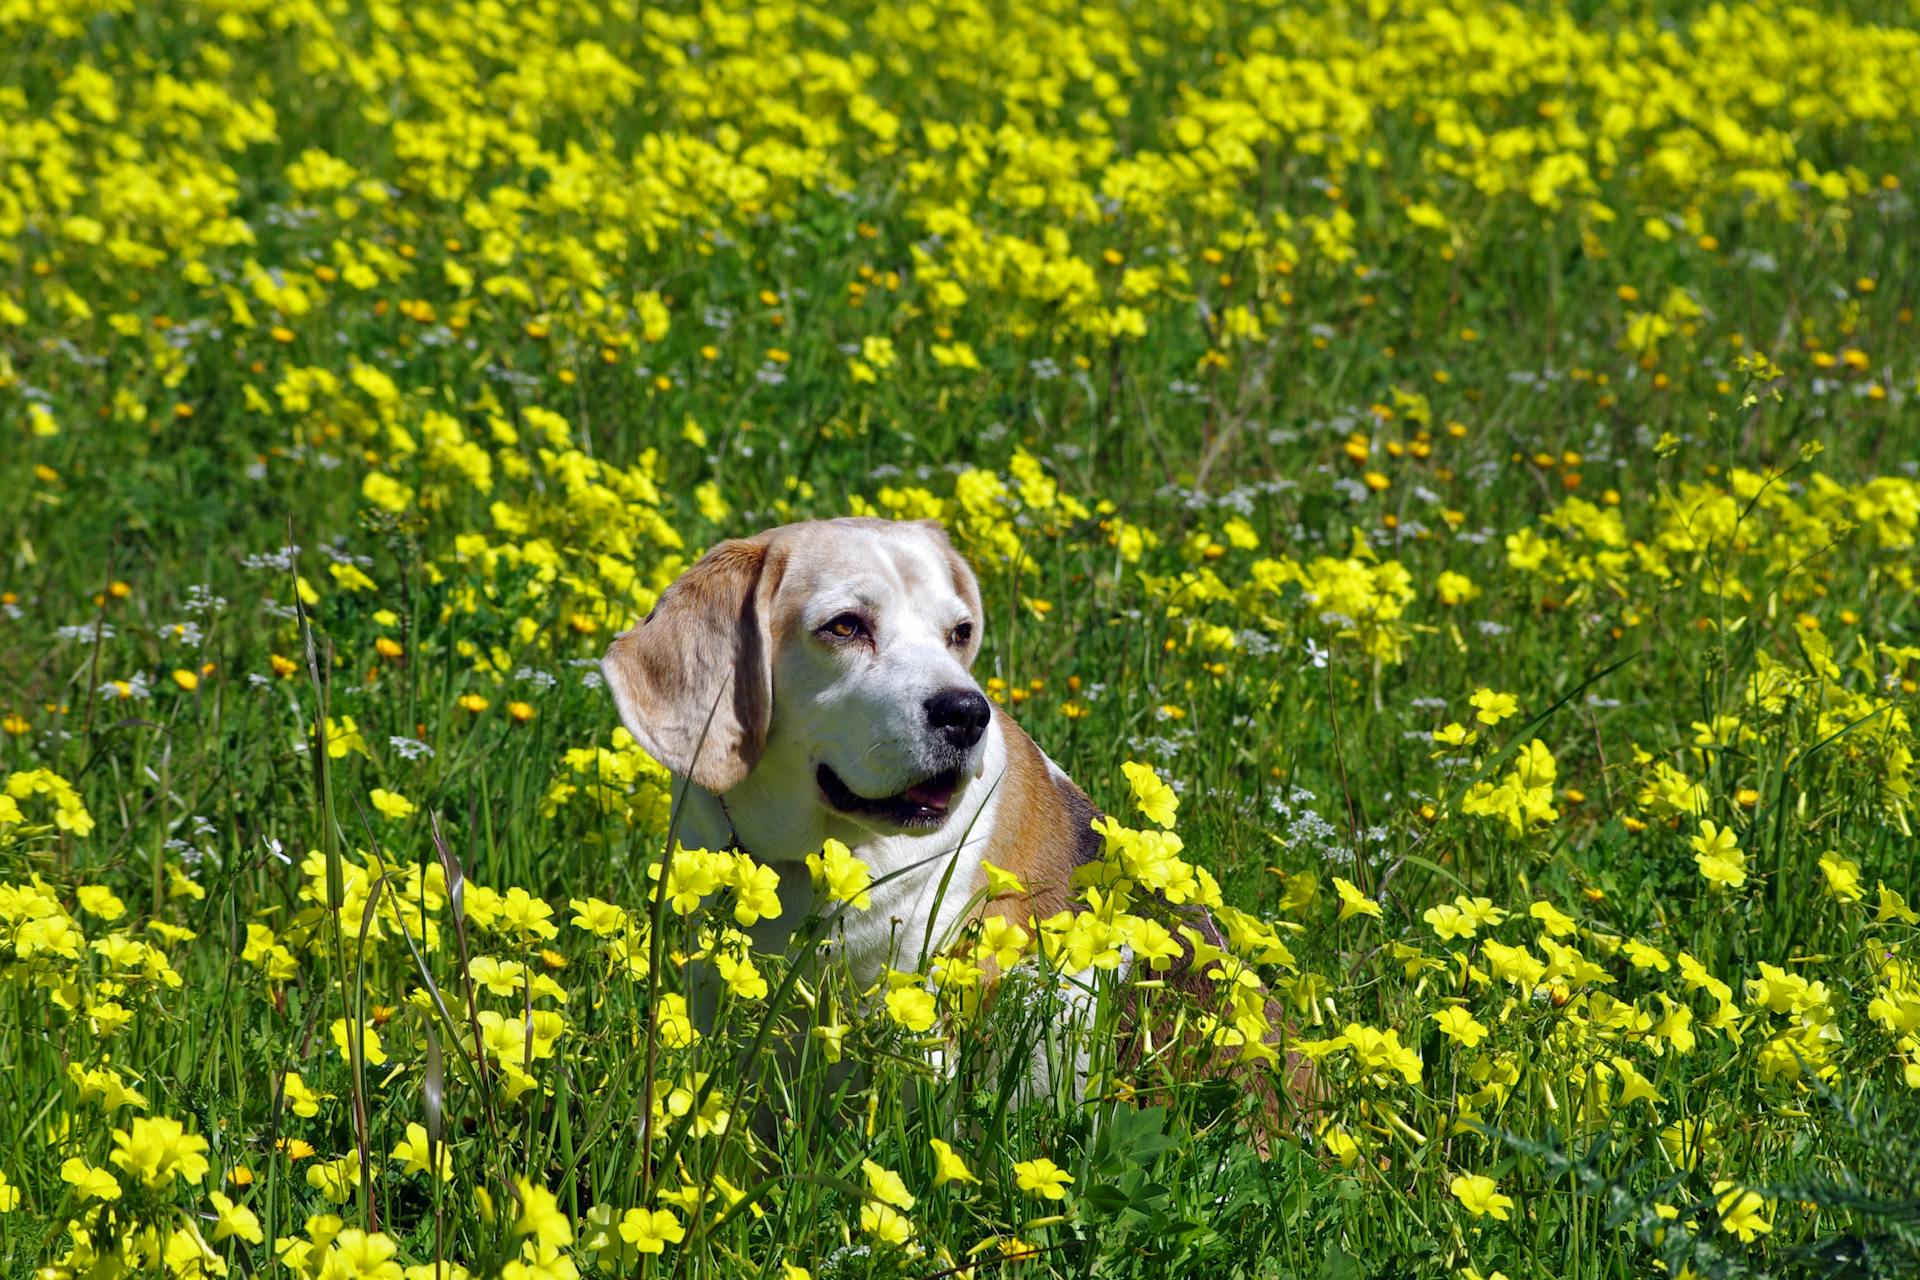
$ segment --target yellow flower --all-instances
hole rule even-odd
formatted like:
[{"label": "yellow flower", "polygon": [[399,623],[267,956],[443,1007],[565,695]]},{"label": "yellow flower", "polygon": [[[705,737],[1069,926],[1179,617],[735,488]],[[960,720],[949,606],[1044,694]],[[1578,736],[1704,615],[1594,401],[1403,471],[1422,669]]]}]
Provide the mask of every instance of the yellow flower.
[{"label": "yellow flower", "polygon": [[1489,1029],[1464,1008],[1453,1006],[1435,1012],[1430,1015],[1444,1035],[1467,1047],[1476,1046],[1489,1035]]},{"label": "yellow flower", "polygon": [[1768,1202],[1757,1193],[1743,1188],[1730,1181],[1715,1181],[1713,1188],[1720,1229],[1725,1232],[1737,1236],[1742,1243],[1750,1243],[1759,1235],[1770,1233],[1773,1228],[1771,1222],[1761,1215]]},{"label": "yellow flower", "polygon": [[184,668],[174,670],[171,674],[173,680],[178,687],[184,691],[191,692],[197,690],[199,683],[199,677],[195,672]]},{"label": "yellow flower", "polygon": [[364,756],[371,758],[363,737],[352,716],[343,716],[336,720],[329,716],[325,723],[326,750],[330,758],[341,759],[351,752],[357,752]]},{"label": "yellow flower", "polygon": [[953,1181],[976,1183],[980,1180],[970,1170],[963,1159],[944,1140],[930,1139],[929,1144],[934,1153],[936,1166],[934,1184],[937,1187]]},{"label": "yellow flower", "polygon": [[580,899],[569,899],[569,905],[575,913],[570,923],[599,937],[608,937],[623,930],[628,922],[628,915],[624,909],[596,898]]},{"label": "yellow flower", "polygon": [[[361,1052],[366,1062],[373,1065],[383,1065],[387,1060],[378,1033],[371,1024],[363,1024],[361,1031]],[[334,1019],[330,1027],[330,1034],[343,1061],[351,1062],[351,1028],[347,1019]]]},{"label": "yellow flower", "polygon": [[113,1130],[114,1149],[110,1156],[112,1162],[151,1188],[165,1190],[177,1177],[195,1186],[205,1177],[210,1165],[205,1156],[209,1144],[204,1138],[187,1134],[179,1121],[163,1117],[151,1118],[135,1117],[127,1130]]},{"label": "yellow flower", "polygon": [[636,1208],[625,1211],[618,1228],[619,1236],[639,1254],[661,1254],[668,1243],[679,1243],[685,1239],[685,1229],[677,1217],[668,1209],[651,1210]]},{"label": "yellow flower", "polygon": [[903,1247],[913,1239],[913,1227],[911,1221],[898,1211],[887,1204],[868,1202],[861,1205],[859,1217],[861,1229],[869,1235],[884,1243]]},{"label": "yellow flower", "polygon": [[1163,828],[1170,828],[1174,825],[1178,801],[1176,794],[1151,766],[1130,761],[1122,764],[1122,771],[1128,779],[1137,808],[1143,815]]},{"label": "yellow flower", "polygon": [[1553,904],[1544,900],[1533,902],[1529,910],[1529,915],[1540,923],[1545,932],[1554,937],[1565,937],[1571,935],[1577,929],[1577,920],[1561,911]]},{"label": "yellow flower", "polygon": [[1443,605],[1452,606],[1472,601],[1481,594],[1479,587],[1464,575],[1451,571],[1442,571],[1435,579],[1436,594]]},{"label": "yellow flower", "polygon": [[1547,966],[1523,947],[1511,946],[1488,940],[1481,950],[1495,979],[1509,982],[1528,991],[1544,978]]},{"label": "yellow flower", "polygon": [[929,351],[937,363],[945,367],[954,367],[978,371],[981,367],[978,355],[970,344],[961,341],[949,344],[934,343],[929,346]]},{"label": "yellow flower", "polygon": [[1062,1200],[1074,1178],[1048,1158],[1039,1157],[1032,1160],[1017,1162],[1014,1166],[1016,1184],[1023,1191],[1038,1198]]},{"label": "yellow flower", "polygon": [[81,909],[97,919],[108,922],[116,920],[126,913],[124,902],[105,886],[89,885],[80,887],[76,894]]},{"label": "yellow flower", "polygon": [[1920,912],[1909,908],[1904,898],[1901,894],[1880,881],[1878,885],[1879,901],[1875,922],[1884,923],[1896,920],[1912,925],[1920,923]]},{"label": "yellow flower", "polygon": [[806,860],[815,887],[825,893],[830,900],[849,903],[857,909],[864,910],[872,906],[868,891],[872,879],[870,869],[840,841],[828,837],[820,854],[808,854]]},{"label": "yellow flower", "polygon": [[1472,938],[1476,933],[1476,925],[1473,919],[1452,904],[1441,904],[1428,908],[1422,916],[1442,942],[1458,938]]},{"label": "yellow flower", "polygon": [[1514,695],[1497,692],[1489,688],[1480,688],[1472,694],[1469,701],[1476,710],[1476,718],[1480,723],[1492,726],[1518,713],[1518,700]]},{"label": "yellow flower", "polygon": [[823,1055],[829,1064],[836,1064],[842,1060],[844,1036],[848,1028],[843,1024],[832,1022],[811,1028],[811,1037],[821,1041]]},{"label": "yellow flower", "polygon": [[1396,1073],[1408,1084],[1417,1085],[1422,1077],[1423,1063],[1416,1051],[1402,1043],[1396,1030],[1375,1028],[1357,1023],[1348,1023],[1343,1028],[1341,1038],[1361,1067],[1371,1073],[1380,1073],[1382,1083],[1387,1079],[1386,1072]]},{"label": "yellow flower", "polygon": [[1712,883],[1723,888],[1739,888],[1747,882],[1746,855],[1738,846],[1736,837],[1730,828],[1720,827],[1710,820],[1701,820],[1699,834],[1689,838],[1695,852],[1695,860],[1701,874]]},{"label": "yellow flower", "polygon": [[368,795],[373,807],[386,817],[393,819],[402,819],[417,812],[417,807],[403,795],[375,787]]},{"label": "yellow flower", "polygon": [[1865,893],[1861,887],[1860,868],[1856,862],[1842,857],[1833,851],[1820,858],[1818,864],[1825,877],[1828,893],[1842,902],[1859,902]]},{"label": "yellow flower", "polygon": [[411,506],[415,498],[415,491],[410,487],[383,473],[375,471],[367,474],[362,483],[361,495],[377,507],[390,513],[401,513]]},{"label": "yellow flower", "polygon": [[330,1096],[318,1093],[308,1086],[298,1071],[287,1071],[283,1086],[286,1101],[297,1116],[312,1117],[318,1115],[320,1102]]},{"label": "yellow flower", "polygon": [[1335,876],[1332,881],[1342,903],[1337,921],[1344,921],[1357,914],[1363,914],[1377,918],[1383,917],[1380,903],[1366,897],[1355,885],[1343,878]]},{"label": "yellow flower", "polygon": [[1453,1177],[1448,1190],[1475,1217],[1491,1217],[1501,1221],[1507,1221],[1514,1200],[1499,1192],[1495,1179],[1483,1175],[1464,1174]]},{"label": "yellow flower", "polygon": [[915,1033],[927,1032],[936,1020],[936,1003],[932,994],[917,986],[901,986],[889,992],[885,999],[885,1006],[890,1017],[900,1025]]},{"label": "yellow flower", "polygon": [[[451,1181],[453,1177],[451,1154],[445,1143],[430,1144],[427,1130],[419,1122],[408,1122],[405,1139],[393,1148],[390,1158],[402,1162],[404,1174],[427,1173],[437,1162],[439,1178],[443,1181]],[[432,1154],[437,1160],[430,1160],[429,1147],[433,1147]]]},{"label": "yellow flower", "polygon": [[1661,1130],[1659,1137],[1662,1147],[1680,1169],[1690,1171],[1697,1168],[1705,1151],[1712,1142],[1716,1129],[1712,1122],[1702,1117],[1670,1123]]},{"label": "yellow flower", "polygon": [[513,1225],[515,1235],[535,1237],[541,1244],[556,1248],[570,1244],[573,1238],[573,1231],[567,1215],[559,1209],[557,1198],[552,1191],[523,1176],[515,1180],[515,1186],[520,1204],[520,1212]]},{"label": "yellow flower", "polygon": [[212,1238],[217,1242],[233,1236],[257,1245],[263,1243],[264,1235],[257,1217],[249,1207],[237,1204],[220,1191],[211,1192],[209,1199],[217,1215]]},{"label": "yellow flower", "polygon": [[1015,894],[1024,894],[1028,892],[1026,887],[1016,874],[983,860],[981,866],[987,880],[987,895],[989,899]]},{"label": "yellow flower", "polygon": [[997,966],[1004,970],[1017,963],[1032,940],[1028,932],[1002,915],[997,914],[988,917],[981,922],[979,939],[975,947],[975,959],[983,963],[989,956]]},{"label": "yellow flower", "polygon": [[377,584],[361,569],[350,562],[335,562],[328,566],[329,572],[341,588],[351,594],[375,589]]},{"label": "yellow flower", "polygon": [[504,926],[512,929],[524,938],[552,939],[558,935],[558,927],[551,923],[552,909],[545,901],[529,894],[522,888],[514,886],[498,899],[498,921]]},{"label": "yellow flower", "polygon": [[753,963],[751,956],[743,952],[737,955],[730,952],[723,952],[714,958],[714,963],[725,985],[737,997],[748,1000],[763,1000],[769,992],[769,984]]},{"label": "yellow flower", "polygon": [[333,1280],[402,1280],[402,1269],[393,1259],[398,1251],[398,1244],[382,1232],[368,1233],[358,1228],[345,1228],[337,1231],[326,1246],[327,1251],[318,1269],[318,1275]]},{"label": "yellow flower", "polygon": [[308,1168],[305,1177],[306,1185],[315,1190],[333,1204],[344,1204],[353,1197],[359,1178],[359,1162],[357,1156],[348,1154],[329,1161],[318,1162]]},{"label": "yellow flower", "polygon": [[1358,1140],[1344,1130],[1329,1126],[1323,1130],[1319,1135],[1329,1154],[1339,1161],[1343,1167],[1350,1168],[1356,1167],[1363,1155],[1363,1149]]},{"label": "yellow flower", "polygon": [[863,1159],[862,1167],[866,1180],[868,1194],[878,1200],[904,1210],[913,1209],[915,1198],[907,1189],[899,1174],[880,1165],[870,1159]]},{"label": "yellow flower", "polygon": [[700,1040],[700,1032],[693,1026],[684,997],[674,993],[664,993],[657,1002],[657,1022],[661,1043],[670,1048],[683,1048],[688,1047]]},{"label": "yellow flower", "polygon": [[92,1166],[80,1157],[71,1157],[64,1162],[61,1168],[61,1180],[74,1186],[83,1199],[96,1199],[105,1201],[118,1200],[123,1192],[120,1185],[109,1170]]},{"label": "yellow flower", "polygon": [[502,1280],[577,1280],[578,1270],[568,1253],[561,1248],[541,1244],[534,1240],[527,1240],[522,1246],[520,1257],[506,1262],[500,1273]]},{"label": "yellow flower", "polygon": [[736,857],[725,881],[735,890],[734,920],[741,928],[751,928],[761,920],[779,918],[783,910],[778,894],[779,875],[772,867],[756,863],[749,857],[743,854]]},{"label": "yellow flower", "polygon": [[10,1184],[4,1171],[0,1171],[0,1213],[11,1213],[18,1209],[22,1199],[20,1190]]}]

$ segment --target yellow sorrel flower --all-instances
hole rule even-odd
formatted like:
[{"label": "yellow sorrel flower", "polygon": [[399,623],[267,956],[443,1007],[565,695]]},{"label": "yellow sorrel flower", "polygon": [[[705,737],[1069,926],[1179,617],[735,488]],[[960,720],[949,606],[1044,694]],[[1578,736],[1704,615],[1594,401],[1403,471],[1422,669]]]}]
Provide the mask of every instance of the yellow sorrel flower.
[{"label": "yellow sorrel flower", "polygon": [[969,1169],[964,1161],[947,1142],[939,1139],[930,1139],[929,1144],[934,1154],[936,1164],[935,1187],[954,1181],[973,1183],[980,1181]]},{"label": "yellow sorrel flower", "polygon": [[1378,902],[1368,898],[1351,881],[1335,876],[1333,883],[1342,903],[1337,920],[1344,921],[1356,914],[1362,914],[1377,918],[1382,918],[1382,909]]},{"label": "yellow sorrel flower", "polygon": [[1743,1188],[1731,1181],[1716,1181],[1713,1188],[1720,1229],[1736,1236],[1744,1243],[1750,1243],[1760,1235],[1769,1233],[1773,1230],[1771,1221],[1761,1215],[1768,1202],[1757,1193]]},{"label": "yellow sorrel flower", "polygon": [[822,853],[808,855],[806,861],[816,887],[832,901],[850,903],[855,909],[866,910],[872,905],[868,889],[872,880],[870,869],[840,841],[830,838],[825,841]]},{"label": "yellow sorrel flower", "polygon": [[685,1228],[671,1210],[634,1208],[626,1211],[619,1224],[618,1235],[639,1254],[661,1254],[668,1243],[678,1243],[685,1238]]},{"label": "yellow sorrel flower", "polygon": [[1742,887],[1747,880],[1746,855],[1738,846],[1736,837],[1730,828],[1718,826],[1710,820],[1701,820],[1700,833],[1689,840],[1695,851],[1695,861],[1702,875],[1718,888],[1732,889]]},{"label": "yellow sorrel flower", "polygon": [[1508,1220],[1514,1201],[1499,1191],[1495,1179],[1484,1175],[1467,1174],[1455,1176],[1448,1189],[1474,1217],[1491,1217],[1501,1221]]},{"label": "yellow sorrel flower", "polygon": [[126,1130],[113,1130],[114,1150],[110,1157],[112,1162],[151,1188],[164,1190],[178,1178],[192,1185],[200,1183],[209,1169],[207,1140],[187,1133],[179,1121],[163,1117],[153,1118],[135,1117]]},{"label": "yellow sorrel flower", "polygon": [[868,1195],[882,1202],[903,1210],[914,1208],[915,1198],[907,1189],[899,1174],[866,1158],[862,1163]]},{"label": "yellow sorrel flower", "polygon": [[1061,1169],[1051,1159],[1039,1157],[1032,1160],[1017,1162],[1014,1166],[1016,1183],[1021,1190],[1040,1198],[1055,1200],[1064,1199],[1067,1187],[1073,1182],[1072,1175]]}]

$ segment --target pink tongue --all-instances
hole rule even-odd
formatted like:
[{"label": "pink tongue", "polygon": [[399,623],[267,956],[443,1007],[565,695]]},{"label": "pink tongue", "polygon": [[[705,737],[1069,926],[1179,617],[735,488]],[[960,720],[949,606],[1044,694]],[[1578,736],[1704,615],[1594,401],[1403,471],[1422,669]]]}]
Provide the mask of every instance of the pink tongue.
[{"label": "pink tongue", "polygon": [[942,811],[948,807],[953,791],[953,785],[944,783],[924,782],[907,789],[904,793],[909,800],[924,807]]}]

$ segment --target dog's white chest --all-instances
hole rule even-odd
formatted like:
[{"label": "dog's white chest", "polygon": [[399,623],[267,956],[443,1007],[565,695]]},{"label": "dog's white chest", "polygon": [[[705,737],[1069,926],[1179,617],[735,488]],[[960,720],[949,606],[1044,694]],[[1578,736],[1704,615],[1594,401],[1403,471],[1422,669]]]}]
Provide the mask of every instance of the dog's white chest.
[{"label": "dog's white chest", "polygon": [[[929,959],[952,943],[967,916],[980,875],[981,840],[971,840],[957,849],[925,848],[934,842],[922,838],[912,850],[866,849],[877,885],[868,892],[871,905],[863,909],[849,906],[835,917],[827,933],[830,963],[844,964],[863,989],[878,981],[888,968],[923,972]],[[805,910],[831,917],[841,903],[815,903],[811,886],[806,886]],[[887,874],[906,868],[897,878],[886,880]]]},{"label": "dog's white chest", "polygon": [[924,970],[926,960],[952,944],[969,913],[983,876],[981,864],[999,808],[999,785],[1007,756],[996,731],[989,738],[980,776],[967,788],[952,818],[937,832],[846,840],[853,832],[837,833],[867,867],[872,880],[867,908],[819,899],[804,861],[776,861],[783,914],[753,929],[757,949],[788,952],[802,941],[797,934],[811,915],[832,919],[825,935],[831,963],[845,965],[863,989],[878,981],[888,968],[907,971]]}]

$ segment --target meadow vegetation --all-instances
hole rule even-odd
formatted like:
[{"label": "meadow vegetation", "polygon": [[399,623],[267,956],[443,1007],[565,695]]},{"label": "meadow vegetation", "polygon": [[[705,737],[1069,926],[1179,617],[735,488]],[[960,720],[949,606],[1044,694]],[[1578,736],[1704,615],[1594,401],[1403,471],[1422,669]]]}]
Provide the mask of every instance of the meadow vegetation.
[{"label": "meadow vegetation", "polygon": [[[1920,1262],[1920,874],[1913,828],[1920,629],[1920,330],[1915,324],[1920,28],[1894,0],[1182,2],[640,4],[637,0],[0,0],[0,1190],[0,1275],[29,1277],[1166,1277],[1908,1276]],[[743,931],[782,907],[751,853],[674,847],[668,777],[619,727],[595,660],[706,546],[780,521],[849,513],[942,520],[983,580],[985,685],[1112,816],[1073,913],[992,915],[962,937],[915,942],[870,990],[832,966],[836,920],[863,907],[872,873],[836,845],[813,860],[824,913],[796,924],[817,965],[752,951]],[[1216,995],[1189,999],[1165,981],[1191,903],[1211,903],[1228,945],[1197,950]],[[1288,1058],[1313,1064],[1313,1091],[1272,1106]],[[687,1003],[696,968],[723,988],[711,1024]],[[1162,1033],[1117,1055],[1123,1010]]]}]

